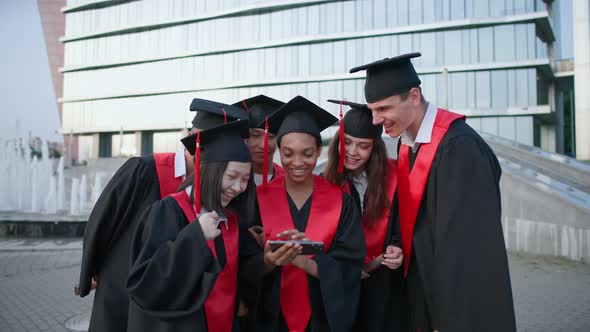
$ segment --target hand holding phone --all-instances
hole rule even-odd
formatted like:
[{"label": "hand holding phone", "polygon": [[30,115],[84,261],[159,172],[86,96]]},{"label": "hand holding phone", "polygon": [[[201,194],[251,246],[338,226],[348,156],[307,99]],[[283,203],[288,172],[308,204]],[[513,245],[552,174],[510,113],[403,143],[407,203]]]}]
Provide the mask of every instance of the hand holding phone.
[{"label": "hand holding phone", "polygon": [[302,250],[299,254],[302,255],[315,255],[323,253],[324,249],[324,245],[323,242],[309,241],[280,240],[276,240],[269,242],[271,250],[273,252],[277,250],[286,244],[297,245],[301,246]]}]

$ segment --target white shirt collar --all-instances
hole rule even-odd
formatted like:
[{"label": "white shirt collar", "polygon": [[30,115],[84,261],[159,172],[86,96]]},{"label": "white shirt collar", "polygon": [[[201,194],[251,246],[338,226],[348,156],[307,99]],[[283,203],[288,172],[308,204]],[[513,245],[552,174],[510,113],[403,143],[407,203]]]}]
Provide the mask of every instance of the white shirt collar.
[{"label": "white shirt collar", "polygon": [[183,147],[182,149],[178,150],[175,154],[174,165],[175,177],[177,178],[182,176],[183,177],[183,179],[186,174],[186,165],[184,155],[185,148]]},{"label": "white shirt collar", "polygon": [[429,102],[427,108],[426,112],[421,124],[418,132],[415,139],[406,133],[402,134],[401,138],[402,144],[410,146],[415,153],[421,143],[430,143],[433,128],[437,113],[437,108],[433,104]]},{"label": "white shirt collar", "polygon": [[[227,230],[228,228],[228,221],[226,217],[220,213],[218,222],[216,226],[218,227],[219,225],[219,223],[223,222]],[[199,214],[196,216],[198,217],[205,213],[210,212],[203,206],[201,206],[201,210]],[[192,187],[190,185],[185,188],[185,191],[190,198]]]},{"label": "white shirt collar", "polygon": [[359,174],[359,175],[352,177],[353,182],[362,183],[367,183],[366,171]]},{"label": "white shirt collar", "polygon": [[361,208],[361,212],[363,212],[364,208],[364,199],[367,189],[368,184],[366,174],[366,172],[362,172],[362,173],[358,175],[353,177],[352,180],[354,186],[359,195],[359,197]]},{"label": "white shirt collar", "polygon": [[[262,184],[263,182],[263,175],[261,174],[254,173],[254,181],[256,186],[258,186]],[[271,169],[269,169],[269,173],[267,175],[267,181],[271,181],[273,177],[274,171],[274,167]]]}]

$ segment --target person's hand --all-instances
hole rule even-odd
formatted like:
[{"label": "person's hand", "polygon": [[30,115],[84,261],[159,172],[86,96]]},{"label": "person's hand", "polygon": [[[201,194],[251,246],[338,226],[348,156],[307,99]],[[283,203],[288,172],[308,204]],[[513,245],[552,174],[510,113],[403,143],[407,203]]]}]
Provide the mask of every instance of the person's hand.
[{"label": "person's hand", "polygon": [[396,269],[400,267],[403,261],[403,253],[401,248],[392,245],[388,245],[385,252],[383,255],[384,261],[381,263],[391,269]]},{"label": "person's hand", "polygon": [[264,248],[264,261],[267,271],[272,269],[277,266],[283,266],[289,264],[300,254],[302,250],[301,246],[296,244],[288,243],[282,246],[273,252],[270,247],[270,241],[267,241]]},{"label": "person's hand", "polygon": [[303,270],[305,270],[305,266],[306,260],[310,259],[309,258],[305,256],[301,255],[299,255],[295,257],[291,263],[293,265]]},{"label": "person's hand", "polygon": [[206,240],[210,240],[215,238],[221,234],[221,231],[217,227],[219,222],[219,218],[218,214],[214,211],[203,214],[197,218],[200,225]]},{"label": "person's hand", "polygon": [[263,227],[259,226],[253,226],[248,229],[248,230],[250,234],[255,240],[260,247],[260,248],[264,248],[266,241],[266,236],[265,236]]},{"label": "person's hand", "polygon": [[286,230],[278,234],[277,235],[278,238],[284,239],[288,241],[310,241],[310,239],[305,236],[305,233],[301,232],[296,229],[289,229],[291,230]]},{"label": "person's hand", "polygon": [[95,290],[97,288],[97,284],[96,277],[93,277],[91,281],[91,285],[90,290]]},{"label": "person's hand", "polygon": [[240,317],[245,317],[247,316],[249,311],[248,308],[245,303],[241,300],[239,302],[239,307],[237,316]]}]

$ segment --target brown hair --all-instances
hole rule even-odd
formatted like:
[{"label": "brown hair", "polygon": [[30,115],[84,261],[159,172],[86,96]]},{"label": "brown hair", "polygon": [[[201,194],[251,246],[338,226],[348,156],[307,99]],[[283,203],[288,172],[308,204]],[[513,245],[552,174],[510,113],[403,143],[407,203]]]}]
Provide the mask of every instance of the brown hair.
[{"label": "brown hair", "polygon": [[[384,141],[380,137],[374,140],[373,148],[369,159],[365,165],[365,169],[367,174],[367,201],[363,213],[369,224],[374,224],[378,218],[382,216],[390,203],[386,193],[386,189],[388,182],[388,171],[389,167],[387,153]],[[345,182],[352,179],[352,172],[345,169],[342,173],[338,173],[339,149],[339,132],[338,130],[330,143],[328,151],[328,162],[323,176],[330,182],[340,186],[344,185]]]},{"label": "brown hair", "polygon": [[[406,91],[399,93],[399,94],[401,101],[404,101],[409,97],[412,87]],[[420,100],[421,104],[426,104],[426,101],[422,92],[422,90],[420,86],[415,86],[417,87],[413,87],[413,88],[417,88],[420,93]]]},{"label": "brown hair", "polygon": [[[222,162],[214,162],[200,165],[200,178],[201,198],[203,207],[210,211],[216,211],[220,213],[224,212],[221,203],[221,188],[222,178],[229,162],[225,161]],[[254,182],[254,178],[252,168],[250,178],[246,190],[232,199],[227,208],[238,214],[241,223],[248,223],[254,220],[255,210],[257,206],[256,197],[256,186]],[[194,183],[194,174],[190,174],[180,186],[178,191],[183,190]],[[193,188],[190,195],[191,202],[194,202]]]}]

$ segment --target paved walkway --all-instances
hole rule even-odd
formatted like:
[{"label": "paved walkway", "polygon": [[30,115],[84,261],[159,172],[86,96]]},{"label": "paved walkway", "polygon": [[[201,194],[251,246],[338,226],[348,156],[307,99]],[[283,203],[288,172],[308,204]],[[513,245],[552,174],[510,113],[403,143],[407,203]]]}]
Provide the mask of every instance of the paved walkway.
[{"label": "paved walkway", "polygon": [[[91,312],[92,296],[82,299],[73,295],[73,285],[77,282],[81,253],[81,240],[48,241],[44,240],[34,241],[0,240],[0,332],[41,331],[70,331],[66,326],[66,322],[72,319],[82,321],[88,316],[77,317]],[[510,254],[510,266],[515,299],[515,306],[519,331],[568,331],[590,331],[590,265],[570,262],[562,259],[539,257],[520,254]]]}]

